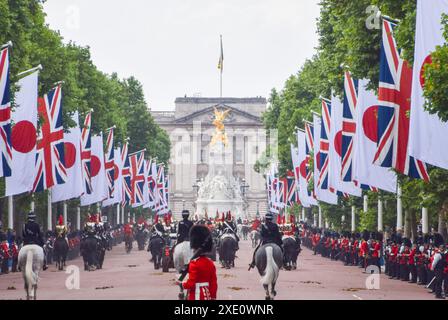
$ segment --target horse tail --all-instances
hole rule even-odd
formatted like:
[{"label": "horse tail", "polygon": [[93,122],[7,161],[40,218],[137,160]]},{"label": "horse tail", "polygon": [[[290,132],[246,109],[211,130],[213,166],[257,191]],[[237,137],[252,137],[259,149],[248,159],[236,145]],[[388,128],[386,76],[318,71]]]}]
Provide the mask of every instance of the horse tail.
[{"label": "horse tail", "polygon": [[37,275],[33,270],[33,261],[34,253],[32,249],[31,249],[27,251],[26,261],[25,270],[25,275],[26,281],[28,284],[28,286],[35,286],[37,283]]},{"label": "horse tail", "polygon": [[262,284],[264,285],[268,285],[272,284],[277,277],[279,270],[279,268],[275,262],[275,261],[273,257],[273,247],[269,246],[268,245],[265,249],[266,253],[266,266],[265,273],[261,280]]}]

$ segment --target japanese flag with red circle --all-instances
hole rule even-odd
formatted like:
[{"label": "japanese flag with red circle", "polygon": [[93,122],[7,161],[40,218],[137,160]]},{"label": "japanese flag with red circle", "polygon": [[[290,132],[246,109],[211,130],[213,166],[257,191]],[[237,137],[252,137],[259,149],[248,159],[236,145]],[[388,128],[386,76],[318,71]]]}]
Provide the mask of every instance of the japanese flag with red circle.
[{"label": "japanese flag with red circle", "polygon": [[101,135],[92,137],[91,146],[91,172],[92,194],[84,194],[81,198],[81,206],[86,206],[100,202],[108,198],[108,189],[106,181],[106,177],[104,161],[103,141],[103,137],[101,133]]},{"label": "japanese flag with red circle", "polygon": [[396,175],[391,169],[379,166],[374,163],[375,155],[377,150],[378,132],[378,128],[377,123],[379,103],[378,98],[373,91],[367,89],[368,84],[368,80],[359,80],[358,99],[355,118],[356,120],[356,132],[354,140],[353,179],[361,184],[368,185],[389,192],[396,193],[397,181]]},{"label": "japanese flag with red circle", "polygon": [[10,196],[32,191],[35,174],[36,148],[37,134],[38,108],[38,72],[35,72],[23,78],[18,82],[19,90],[16,94],[15,99],[16,106],[13,111],[11,116],[13,124],[11,137],[13,162],[12,160],[12,175],[6,178],[6,189],[5,196]]},{"label": "japanese flag with red circle", "polygon": [[417,5],[416,34],[413,79],[410,120],[410,128],[408,148],[410,155],[432,165],[446,169],[448,169],[448,141],[446,137],[448,136],[448,123],[441,121],[437,115],[431,115],[424,109],[425,99],[423,95],[424,77],[424,67],[427,63],[431,63],[431,53],[435,50],[436,46],[444,44],[443,29],[441,22],[443,13],[448,14],[448,0],[418,0]]},{"label": "japanese flag with red circle", "polygon": [[297,173],[299,182],[299,198],[302,203],[303,207],[308,208],[312,205],[317,205],[317,202],[308,191],[308,185],[307,176],[308,174],[307,167],[309,164],[309,159],[306,153],[306,137],[304,132],[299,131],[297,132],[298,148],[297,161],[299,165],[299,168]]},{"label": "japanese flag with red circle", "polygon": [[329,156],[330,160],[329,171],[329,182],[330,188],[343,193],[358,197],[361,197],[362,193],[361,188],[357,187],[354,182],[349,182],[343,181],[342,172],[342,139],[343,117],[343,104],[339,98],[333,96],[331,103],[332,108],[331,117],[330,139],[329,144]]},{"label": "japanese flag with red circle", "polygon": [[80,197],[85,192],[83,182],[81,159],[81,130],[79,126],[79,116],[77,111],[72,118],[76,125],[70,129],[69,133],[64,133],[64,147],[65,167],[67,175],[67,179],[65,183],[60,185],[56,185],[52,187],[52,202],[54,203]]}]

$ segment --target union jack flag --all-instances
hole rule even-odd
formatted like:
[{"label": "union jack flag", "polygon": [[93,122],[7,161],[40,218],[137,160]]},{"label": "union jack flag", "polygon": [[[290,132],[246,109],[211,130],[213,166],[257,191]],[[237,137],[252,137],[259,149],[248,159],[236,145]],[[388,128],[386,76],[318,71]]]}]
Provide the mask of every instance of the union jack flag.
[{"label": "union jack flag", "polygon": [[287,197],[286,195],[287,201],[287,206],[290,207],[295,206],[293,205],[297,203],[300,204],[298,191],[297,186],[297,182],[295,176],[295,175],[292,171],[288,171],[286,181],[287,179]]},{"label": "union jack flag", "polygon": [[318,168],[320,169],[320,173],[318,181],[318,188],[324,190],[329,189],[328,179],[329,161],[329,137],[331,125],[331,102],[327,100],[323,99],[322,102],[322,115],[321,119],[322,121],[320,143],[320,164],[318,164]]},{"label": "union jack flag", "polygon": [[83,178],[86,193],[91,194],[93,190],[91,180],[91,124],[92,114],[88,113],[84,121],[81,137],[81,158]]},{"label": "union jack flag", "polygon": [[378,145],[376,154],[374,159],[374,163],[383,167],[390,168],[394,168],[401,173],[415,178],[419,178],[429,181],[429,176],[426,168],[426,164],[408,155],[408,144],[410,119],[409,118],[410,112],[412,85],[412,69],[407,62],[400,57],[400,51],[397,46],[393,33],[396,24],[383,19],[383,30],[381,47],[380,70],[378,121]]},{"label": "union jack flag", "polygon": [[287,199],[288,187],[287,178],[281,178],[277,179],[277,204],[278,208],[285,208],[285,207],[287,203]]},{"label": "union jack flag", "polygon": [[314,151],[314,128],[311,124],[307,123],[305,124],[306,140],[306,152],[307,158],[306,175],[306,179],[308,183],[309,183],[312,178],[312,171],[310,170],[311,160],[311,152]]},{"label": "union jack flag", "polygon": [[155,189],[156,179],[157,179],[156,174],[157,169],[155,161],[151,160],[147,160],[149,161],[146,161],[147,183],[149,200],[147,204],[144,206],[147,208],[154,208],[155,204],[155,192],[154,194]]},{"label": "union jack flag", "polygon": [[129,144],[126,142],[123,147],[121,155],[122,165],[122,184],[123,182],[122,188],[123,192],[122,201],[122,206],[129,205],[131,201],[132,196],[131,185],[131,174],[130,163],[128,155],[128,150]]},{"label": "union jack flag", "polygon": [[131,172],[131,203],[133,207],[143,206],[144,202],[144,189],[145,179],[144,152],[142,151],[129,157]]},{"label": "union jack flag", "polygon": [[62,90],[60,85],[59,85],[42,98],[39,98],[39,104],[38,111],[43,122],[38,137],[37,143],[36,166],[37,171],[33,186],[33,192],[39,192],[57,185],[65,183],[67,176],[64,159],[64,135],[62,119]]},{"label": "union jack flag", "polygon": [[0,146],[2,165],[0,176],[9,177],[11,176],[12,153],[11,146],[11,125],[10,92],[9,58],[9,48],[7,47],[0,51]]},{"label": "union jack flag", "polygon": [[358,97],[358,81],[352,78],[350,72],[345,72],[344,91],[343,113],[342,144],[342,169],[341,171],[342,181],[348,182],[352,182],[353,154],[353,143],[356,130],[356,126],[355,115]]},{"label": "union jack flag", "polygon": [[158,214],[164,214],[167,207],[167,206],[165,202],[164,192],[165,194],[164,188],[165,190],[165,181],[164,166],[162,165],[158,165],[157,168],[157,172],[156,191],[155,189],[156,196],[156,200],[155,209]]},{"label": "union jack flag", "polygon": [[114,196],[115,173],[114,164],[115,164],[114,159],[114,129],[112,128],[109,132],[106,143],[105,166],[109,198],[113,198]]}]

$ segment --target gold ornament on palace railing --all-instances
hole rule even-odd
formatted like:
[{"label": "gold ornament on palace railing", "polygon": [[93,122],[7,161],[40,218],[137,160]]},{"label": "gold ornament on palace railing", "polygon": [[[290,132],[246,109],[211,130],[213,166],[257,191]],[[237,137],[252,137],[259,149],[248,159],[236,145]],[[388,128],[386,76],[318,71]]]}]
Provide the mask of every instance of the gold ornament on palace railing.
[{"label": "gold ornament on palace railing", "polygon": [[219,141],[223,143],[226,148],[228,145],[228,138],[226,133],[225,132],[225,127],[224,122],[231,110],[230,109],[225,111],[219,111],[215,106],[214,111],[215,119],[213,120],[213,124],[215,127],[215,135],[214,133],[211,143],[212,147],[213,146]]}]

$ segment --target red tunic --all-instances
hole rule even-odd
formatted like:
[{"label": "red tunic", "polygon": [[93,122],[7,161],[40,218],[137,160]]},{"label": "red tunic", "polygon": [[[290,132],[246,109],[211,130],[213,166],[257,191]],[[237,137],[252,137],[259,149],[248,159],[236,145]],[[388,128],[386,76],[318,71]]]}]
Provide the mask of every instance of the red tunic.
[{"label": "red tunic", "polygon": [[0,244],[1,250],[2,252],[3,250],[4,258],[6,259],[10,259],[11,257],[9,249],[9,244],[6,242],[4,242]]},{"label": "red tunic", "polygon": [[259,220],[255,220],[252,225],[251,229],[253,230],[257,230],[258,229],[260,225],[260,221]]},{"label": "red tunic", "polygon": [[132,235],[133,233],[133,229],[131,224],[126,224],[124,227],[124,231],[125,235]]},{"label": "red tunic", "polygon": [[337,240],[335,239],[332,240],[331,248],[334,250],[336,249],[337,244]]},{"label": "red tunic", "polygon": [[414,265],[416,261],[415,256],[416,258],[417,248],[416,250],[415,248],[411,250],[409,257],[408,264],[410,265]]},{"label": "red tunic", "polygon": [[191,261],[189,267],[189,277],[187,281],[183,283],[183,288],[189,291],[188,296],[188,300],[216,300],[217,292],[217,282],[216,269],[214,263],[207,257],[202,256]]},{"label": "red tunic", "polygon": [[369,251],[367,242],[364,240],[363,242],[362,240],[360,251],[362,257],[366,256],[366,254],[367,256]]},{"label": "red tunic", "polygon": [[373,250],[372,257],[377,258],[379,258],[379,253],[381,249],[381,246],[378,242],[374,244]]},{"label": "red tunic", "polygon": [[397,245],[392,245],[391,250],[391,255],[390,253],[389,261],[393,262],[397,262],[395,260],[398,254],[398,251],[399,249]]},{"label": "red tunic", "polygon": [[410,250],[406,249],[405,249],[402,254],[400,258],[399,263],[400,265],[404,265],[407,264],[408,256],[410,254]]}]

